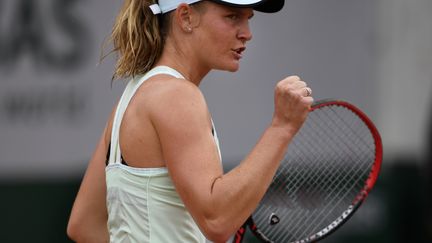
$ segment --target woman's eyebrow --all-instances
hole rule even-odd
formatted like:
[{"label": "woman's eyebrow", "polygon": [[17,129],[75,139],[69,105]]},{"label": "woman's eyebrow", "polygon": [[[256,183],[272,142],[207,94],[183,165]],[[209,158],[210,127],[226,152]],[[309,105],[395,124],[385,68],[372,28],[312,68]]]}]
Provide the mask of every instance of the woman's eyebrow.
[{"label": "woman's eyebrow", "polygon": [[240,15],[248,15],[249,20],[250,19],[254,17],[254,14],[255,16],[253,9],[249,15],[244,9],[236,7],[228,7],[229,11],[232,12],[233,12]]}]

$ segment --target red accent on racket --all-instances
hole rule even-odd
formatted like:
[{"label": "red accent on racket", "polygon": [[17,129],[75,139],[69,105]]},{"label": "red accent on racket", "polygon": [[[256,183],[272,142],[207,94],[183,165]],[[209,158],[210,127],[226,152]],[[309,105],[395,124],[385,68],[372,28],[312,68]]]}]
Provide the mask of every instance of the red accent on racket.
[{"label": "red accent on racket", "polygon": [[302,243],[315,242],[329,235],[350,218],[363,202],[375,184],[380,170],[383,154],[382,142],[378,131],[370,119],[360,109],[345,101],[337,100],[322,100],[314,103],[306,121],[289,146],[286,155],[277,171],[269,188],[255,211],[236,234],[233,242],[240,243],[244,237],[246,228],[250,229],[256,237],[265,242],[290,243]]}]

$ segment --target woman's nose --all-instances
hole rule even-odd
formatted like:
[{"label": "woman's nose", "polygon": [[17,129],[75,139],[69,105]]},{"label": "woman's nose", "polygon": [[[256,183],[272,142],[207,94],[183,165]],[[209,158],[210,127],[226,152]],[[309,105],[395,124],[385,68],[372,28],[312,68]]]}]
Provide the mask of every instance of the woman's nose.
[{"label": "woman's nose", "polygon": [[242,27],[239,32],[238,37],[240,39],[244,42],[250,41],[252,38],[252,33],[250,29],[249,23],[247,21]]}]

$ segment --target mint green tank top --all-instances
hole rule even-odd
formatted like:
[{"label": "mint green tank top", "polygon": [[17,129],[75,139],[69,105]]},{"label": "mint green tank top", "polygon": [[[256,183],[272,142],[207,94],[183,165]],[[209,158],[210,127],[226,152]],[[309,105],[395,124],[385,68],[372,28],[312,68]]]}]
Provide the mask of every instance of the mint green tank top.
[{"label": "mint green tank top", "polygon": [[[144,243],[176,243],[180,242],[195,243],[205,243],[206,239],[185,207],[175,188],[166,168],[138,168],[130,167],[121,163],[121,153],[119,143],[119,129],[123,115],[132,97],[141,84],[151,77],[158,74],[167,74],[179,78],[185,78],[174,69],[164,66],[157,66],[142,77],[133,79],[128,83],[120,100],[115,114],[111,136],[110,155],[106,169],[108,225],[111,243],[131,243],[135,242]],[[220,154],[219,144],[216,132],[213,126],[213,135]]]}]

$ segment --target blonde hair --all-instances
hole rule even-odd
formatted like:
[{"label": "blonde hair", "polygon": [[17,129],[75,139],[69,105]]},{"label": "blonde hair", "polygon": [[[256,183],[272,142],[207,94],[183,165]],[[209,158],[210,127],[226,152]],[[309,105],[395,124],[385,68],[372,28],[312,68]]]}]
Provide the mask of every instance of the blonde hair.
[{"label": "blonde hair", "polygon": [[167,16],[155,15],[151,12],[149,6],[155,3],[157,0],[125,0],[125,1],[118,15],[109,40],[113,43],[113,50],[108,54],[117,53],[117,62],[113,76],[113,80],[124,78],[133,77],[139,74],[144,74],[152,68],[161,56],[164,44],[164,39],[166,35],[168,24],[163,24],[169,21]]},{"label": "blonde hair", "polygon": [[[110,38],[107,42],[112,42],[114,48],[107,54],[103,56],[104,48],[103,46],[101,60],[113,53],[117,53],[117,61],[112,80],[133,77],[137,75],[146,73],[154,66],[159,59],[162,53],[167,35],[170,30],[170,26],[172,18],[172,14],[168,13],[164,14],[154,15],[149,6],[157,2],[157,0],[125,0],[125,1],[115,21]],[[202,14],[206,10],[203,3],[206,1],[200,1],[190,5]]]}]

